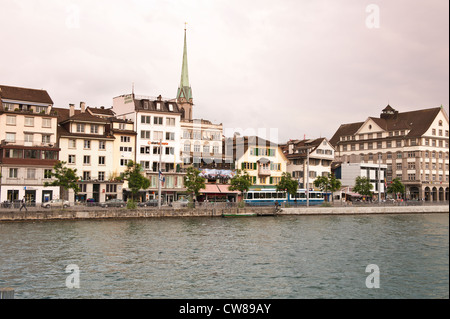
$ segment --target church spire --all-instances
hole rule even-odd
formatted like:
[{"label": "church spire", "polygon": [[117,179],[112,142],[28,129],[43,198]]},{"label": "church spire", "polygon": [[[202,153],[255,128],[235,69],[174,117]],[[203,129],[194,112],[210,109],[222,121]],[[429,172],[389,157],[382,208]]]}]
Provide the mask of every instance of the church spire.
[{"label": "church spire", "polygon": [[184,119],[192,119],[192,106],[193,102],[192,94],[192,90],[189,83],[187,52],[186,27],[186,23],[185,22],[184,37],[184,45],[182,66],[181,79],[177,94],[177,101],[181,106],[184,111]]}]

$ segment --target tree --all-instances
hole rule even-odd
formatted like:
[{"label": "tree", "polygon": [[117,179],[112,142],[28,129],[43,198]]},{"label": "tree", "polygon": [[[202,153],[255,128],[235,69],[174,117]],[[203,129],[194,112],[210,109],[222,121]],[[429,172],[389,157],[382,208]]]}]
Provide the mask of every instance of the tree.
[{"label": "tree", "polygon": [[292,178],[290,173],[283,172],[280,182],[276,185],[276,191],[278,192],[282,191],[281,192],[285,191],[289,193],[291,197],[295,197],[297,192],[298,186],[298,182]]},{"label": "tree", "polygon": [[135,197],[141,189],[147,189],[150,185],[150,180],[141,174],[142,169],[141,165],[132,161],[128,161],[127,168],[123,174],[123,178],[128,181],[128,186],[131,191],[132,195],[132,201],[134,204],[134,199]]},{"label": "tree", "polygon": [[184,178],[184,185],[186,188],[188,193],[192,194],[196,199],[199,195],[201,189],[205,188],[205,183],[206,179],[200,176],[200,171],[194,167],[192,166],[191,166],[187,168],[186,176]]},{"label": "tree", "polygon": [[[328,173],[328,175],[326,176],[320,176],[315,179],[314,184],[315,186],[319,188],[326,193],[328,193],[328,190],[333,193],[340,189],[342,185],[340,180],[336,178],[333,174]],[[334,200],[333,196],[331,200]]]},{"label": "tree", "polygon": [[76,173],[78,169],[72,169],[65,166],[66,162],[62,161],[58,161],[54,166],[51,172],[49,177],[55,179],[51,182],[44,182],[45,187],[53,186],[57,186],[62,187],[65,191],[72,189],[76,195],[79,191],[78,181],[78,177]]},{"label": "tree", "polygon": [[395,178],[391,183],[387,189],[387,193],[395,194],[396,195],[399,193],[404,194],[405,190],[405,186],[401,181],[399,178]]},{"label": "tree", "polygon": [[360,195],[367,196],[371,196],[372,194],[373,185],[372,185],[367,177],[362,177],[358,176],[355,180],[355,186],[353,187],[353,191],[360,194]]},{"label": "tree", "polygon": [[230,179],[230,183],[229,190],[234,191],[236,190],[241,192],[241,198],[243,198],[243,196],[244,192],[248,191],[250,187],[252,184],[251,178],[245,170],[243,171],[238,169],[235,176],[234,177]]}]

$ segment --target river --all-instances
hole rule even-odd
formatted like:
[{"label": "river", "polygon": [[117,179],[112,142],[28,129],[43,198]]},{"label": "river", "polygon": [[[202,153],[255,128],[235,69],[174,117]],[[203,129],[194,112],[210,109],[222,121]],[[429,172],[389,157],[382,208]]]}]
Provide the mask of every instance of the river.
[{"label": "river", "polygon": [[[449,298],[449,214],[402,214],[401,215],[295,216],[230,218],[165,218],[89,221],[56,221],[0,223],[0,287],[14,287],[16,299],[67,298],[153,298],[273,298],[294,299],[330,298]],[[366,279],[376,275],[379,288],[367,288]],[[367,265],[375,265],[380,273],[366,272]]]}]

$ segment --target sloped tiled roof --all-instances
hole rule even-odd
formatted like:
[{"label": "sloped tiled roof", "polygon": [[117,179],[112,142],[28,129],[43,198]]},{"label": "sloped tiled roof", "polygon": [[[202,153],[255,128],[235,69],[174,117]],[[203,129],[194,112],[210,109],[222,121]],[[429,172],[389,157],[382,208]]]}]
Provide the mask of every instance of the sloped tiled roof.
[{"label": "sloped tiled roof", "polygon": [[46,104],[53,105],[53,101],[46,90],[17,87],[10,86],[0,85],[0,98],[5,99],[21,101],[41,103]]},{"label": "sloped tiled roof", "polygon": [[[394,109],[386,107],[383,111],[382,117],[378,118],[374,117],[368,117],[371,119],[385,131],[404,130],[410,131],[407,136],[412,137],[420,137],[426,132],[440,111],[440,107],[419,110],[399,113],[394,110]],[[365,122],[356,122],[358,123],[343,124],[341,125],[330,140],[330,142],[334,147],[339,142],[341,136],[347,136],[355,134]],[[386,110],[394,112],[393,114],[386,114]]]}]

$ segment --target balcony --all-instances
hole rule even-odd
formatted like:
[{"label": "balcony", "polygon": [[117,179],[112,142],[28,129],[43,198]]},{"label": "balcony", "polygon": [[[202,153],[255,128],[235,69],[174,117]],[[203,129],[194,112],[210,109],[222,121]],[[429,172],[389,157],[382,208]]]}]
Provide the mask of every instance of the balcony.
[{"label": "balcony", "polygon": [[9,141],[5,140],[1,140],[0,143],[0,147],[11,146],[15,146],[34,147],[57,148],[58,148],[58,144],[57,143],[47,142],[31,141],[19,140]]},{"label": "balcony", "polygon": [[258,170],[258,175],[261,176],[270,176],[271,174],[271,170],[267,168],[259,167]]}]

